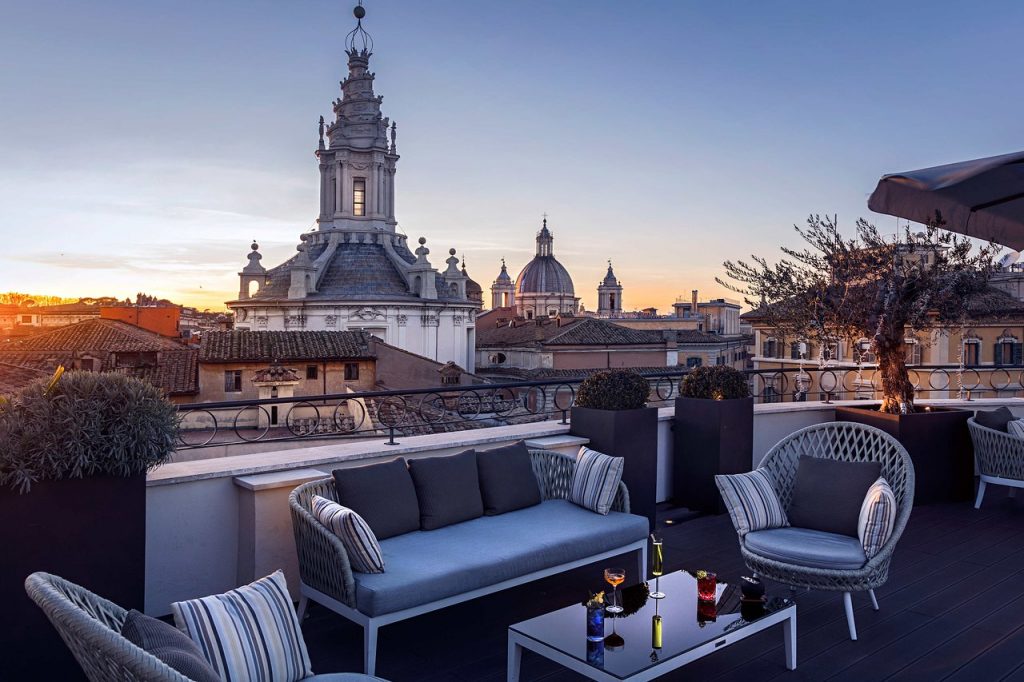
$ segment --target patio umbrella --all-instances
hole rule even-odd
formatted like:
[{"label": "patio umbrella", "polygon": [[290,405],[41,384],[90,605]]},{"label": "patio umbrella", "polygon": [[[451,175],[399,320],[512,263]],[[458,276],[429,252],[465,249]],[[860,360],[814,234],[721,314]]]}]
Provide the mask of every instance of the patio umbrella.
[{"label": "patio umbrella", "polygon": [[945,229],[1019,250],[1024,249],[1024,152],[1009,154],[883,176],[867,202],[870,210],[903,218],[920,223],[927,223],[938,209],[946,222]]}]

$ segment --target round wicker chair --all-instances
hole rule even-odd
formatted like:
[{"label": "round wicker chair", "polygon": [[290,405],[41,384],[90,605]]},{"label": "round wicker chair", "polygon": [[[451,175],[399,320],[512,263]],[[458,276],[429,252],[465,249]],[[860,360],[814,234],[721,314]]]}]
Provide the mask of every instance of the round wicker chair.
[{"label": "round wicker chair", "polygon": [[93,682],[122,681],[191,682],[189,679],[125,638],[120,633],[127,614],[126,610],[65,579],[47,573],[37,572],[27,577],[25,584],[28,595],[42,610],[57,630],[88,678]]},{"label": "round wicker chair", "polygon": [[891,487],[898,506],[893,532],[885,544],[862,567],[853,570],[825,569],[782,562],[759,555],[746,547],[744,540],[740,539],[741,551],[747,566],[759,576],[795,587],[843,592],[845,608],[851,640],[857,640],[851,593],[857,591],[868,591],[874,609],[879,610],[874,590],[886,582],[890,563],[895,547],[908,521],[913,503],[915,478],[913,464],[905,448],[892,436],[874,427],[850,422],[830,422],[809,426],[792,433],[769,450],[759,467],[772,481],[782,507],[788,509],[791,502],[800,455],[854,462],[876,461],[881,463],[881,473]]},{"label": "round wicker chair", "polygon": [[1024,488],[1024,440],[1008,433],[979,425],[972,416],[967,421],[973,444],[975,457],[980,475],[980,481],[974,508],[980,508],[988,484],[1009,486],[1011,496],[1016,488]]}]

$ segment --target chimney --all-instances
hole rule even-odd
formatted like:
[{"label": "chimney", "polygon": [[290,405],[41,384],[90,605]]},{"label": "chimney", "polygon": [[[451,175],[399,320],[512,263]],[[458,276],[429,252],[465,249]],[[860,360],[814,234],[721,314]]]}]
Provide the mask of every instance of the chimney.
[{"label": "chimney", "polygon": [[691,294],[692,298],[692,303],[691,314],[697,314],[698,298],[698,290],[694,289]]}]

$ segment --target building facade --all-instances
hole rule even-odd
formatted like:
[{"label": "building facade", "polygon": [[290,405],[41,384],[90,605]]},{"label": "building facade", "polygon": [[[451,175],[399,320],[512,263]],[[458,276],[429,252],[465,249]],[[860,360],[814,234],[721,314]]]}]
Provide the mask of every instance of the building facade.
[{"label": "building facade", "polygon": [[226,303],[234,313],[235,329],[256,331],[365,330],[390,344],[440,362],[451,361],[472,372],[475,346],[475,313],[481,306],[481,297],[452,248],[441,272],[429,262],[425,238],[420,238],[414,252],[397,226],[395,207],[395,180],[398,162],[397,125],[381,114],[382,97],[374,93],[375,74],[368,70],[373,44],[360,21],[347,38],[348,75],[341,83],[341,97],[333,101],[334,121],[327,125],[321,117],[318,148],[320,204],[315,229],[302,234],[295,256],[268,270],[262,264],[258,244],[252,243],[247,264],[240,273],[239,298]]}]

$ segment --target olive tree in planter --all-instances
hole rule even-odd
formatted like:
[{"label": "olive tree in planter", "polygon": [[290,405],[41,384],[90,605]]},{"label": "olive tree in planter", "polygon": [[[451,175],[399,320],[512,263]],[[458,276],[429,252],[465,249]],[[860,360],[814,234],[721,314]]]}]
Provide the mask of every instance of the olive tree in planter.
[{"label": "olive tree in planter", "polygon": [[752,467],[753,437],[753,402],[746,378],[742,372],[728,365],[695,368],[685,376],[680,387],[680,396],[675,400],[673,478],[673,500],[676,505],[699,511],[721,513],[724,509],[713,477],[718,474],[731,474],[749,471]]},{"label": "olive tree in planter", "polygon": [[905,339],[911,332],[961,328],[971,319],[996,315],[1010,296],[988,286],[997,247],[988,244],[975,250],[969,240],[942,229],[944,222],[938,213],[922,232],[913,233],[908,226],[903,233],[889,238],[865,220],[858,220],[854,239],[842,237],[835,218],[810,217],[805,228],[795,228],[807,245],[802,249],[781,248],[786,257],[774,265],[756,256],[753,263],[725,262],[726,273],[733,282],[718,282],[744,295],[747,304],[755,308],[761,323],[788,339],[814,341],[820,345],[867,338],[874,353],[881,390],[881,405],[864,408],[836,408],[836,419],[865,423],[881,428],[899,439],[914,460],[917,476],[915,502],[969,499],[973,485],[972,450],[966,424],[969,412],[936,409],[916,410],[915,391],[905,364]]},{"label": "olive tree in planter", "polygon": [[586,378],[578,389],[571,412],[570,433],[590,439],[589,448],[624,459],[623,481],[629,490],[631,513],[647,517],[652,529],[655,523],[657,484],[657,437],[658,409],[646,406],[650,390],[647,380],[637,373],[626,370],[609,370],[596,373]]},{"label": "olive tree in planter", "polygon": [[166,460],[177,442],[177,418],[175,409],[154,386],[131,377],[108,373],[72,372],[32,385],[0,405],[0,544],[5,554],[0,566],[0,595],[9,625],[0,633],[0,650],[18,654],[4,657],[0,678],[35,679],[43,670],[49,679],[75,679],[82,674],[42,612],[27,597],[22,584],[30,573],[39,570],[61,575],[125,607],[143,610],[145,576],[146,472]]}]

